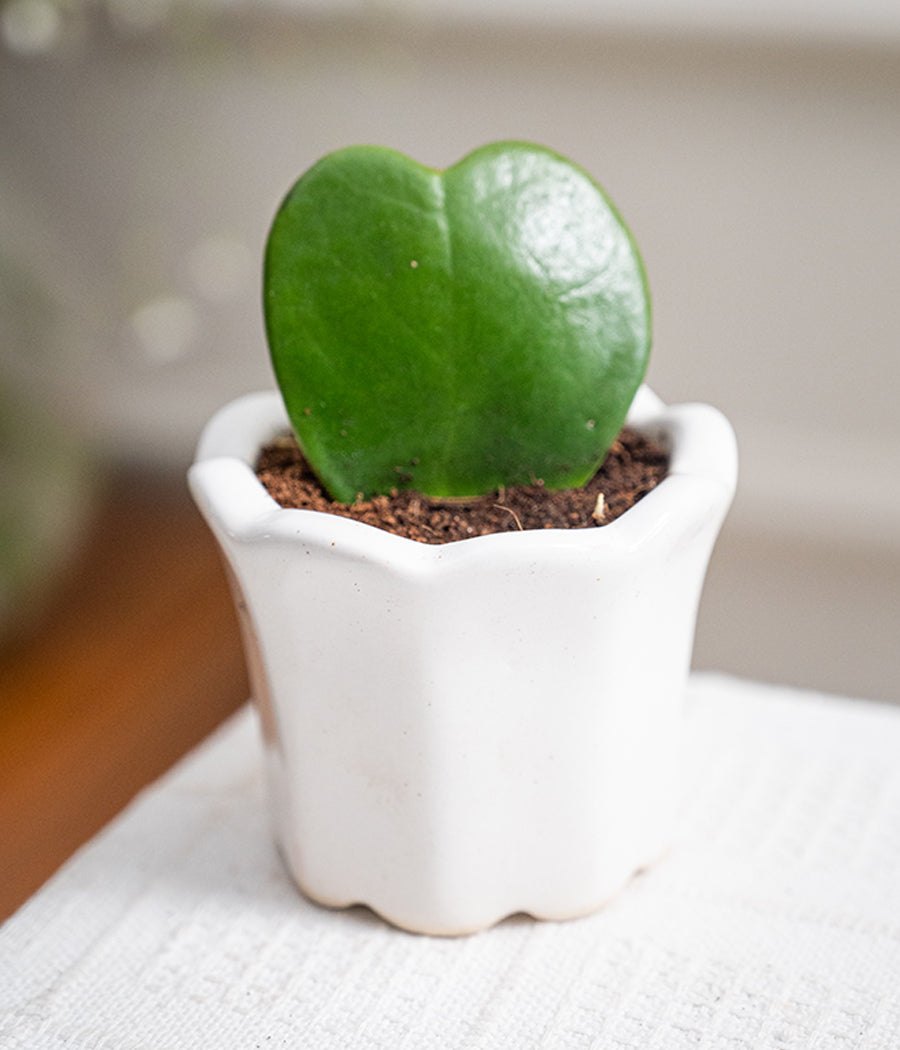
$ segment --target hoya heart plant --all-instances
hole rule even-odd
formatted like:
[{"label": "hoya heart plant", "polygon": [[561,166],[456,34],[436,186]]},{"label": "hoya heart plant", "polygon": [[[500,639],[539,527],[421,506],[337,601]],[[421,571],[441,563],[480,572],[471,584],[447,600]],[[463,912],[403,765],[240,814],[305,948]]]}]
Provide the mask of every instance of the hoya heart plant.
[{"label": "hoya heart plant", "polygon": [[277,211],[267,242],[264,270],[264,313],[273,366],[293,428],[307,460],[333,498],[345,502],[408,487],[433,497],[475,496],[506,486],[542,481],[549,490],[583,485],[596,471],[616,437],[646,370],[651,340],[649,296],[644,267],[632,236],[606,193],[586,171],[551,150],[524,142],[502,142],[477,149],[444,171],[432,169],[386,147],[354,146],[326,155],[297,181]]}]

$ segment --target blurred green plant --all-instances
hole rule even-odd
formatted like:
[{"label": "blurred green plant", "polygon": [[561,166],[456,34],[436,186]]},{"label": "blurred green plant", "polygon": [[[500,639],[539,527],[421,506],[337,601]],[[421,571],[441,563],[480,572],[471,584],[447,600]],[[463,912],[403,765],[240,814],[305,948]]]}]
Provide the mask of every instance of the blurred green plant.
[{"label": "blurred green plant", "polygon": [[22,634],[34,621],[78,543],[92,503],[94,480],[89,457],[80,443],[50,415],[37,408],[19,391],[0,386],[0,573],[0,640]]}]

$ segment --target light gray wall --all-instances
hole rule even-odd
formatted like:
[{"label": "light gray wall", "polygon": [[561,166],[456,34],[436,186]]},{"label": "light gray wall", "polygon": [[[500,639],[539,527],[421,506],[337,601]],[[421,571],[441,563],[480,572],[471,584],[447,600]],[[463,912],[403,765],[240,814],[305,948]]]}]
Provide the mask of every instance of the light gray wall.
[{"label": "light gray wall", "polygon": [[487,140],[523,136],[552,146],[590,168],[615,198],[643,249],[654,293],[656,340],[649,380],[665,400],[709,400],[723,409],[736,425],[742,454],[742,487],[711,569],[697,641],[697,665],[875,697],[900,699],[900,412],[900,204],[900,44],[741,34],[616,32],[583,24],[560,28],[406,16],[402,13],[357,20],[305,17],[181,19],[156,33],[122,33],[93,18],[44,54],[0,49],[0,239],[7,308],[0,332],[6,371],[54,396],[67,414],[120,454],[185,463],[203,419],[225,398],[271,382],[259,316],[258,261],[273,208],[294,178],[323,152],[356,141],[384,142],[440,167]]}]

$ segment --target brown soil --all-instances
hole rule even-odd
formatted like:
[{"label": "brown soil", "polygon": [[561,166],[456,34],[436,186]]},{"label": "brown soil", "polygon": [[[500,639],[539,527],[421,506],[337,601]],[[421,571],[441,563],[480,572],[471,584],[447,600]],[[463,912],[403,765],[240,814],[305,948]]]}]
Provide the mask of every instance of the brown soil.
[{"label": "brown soil", "polygon": [[262,450],[255,470],[271,496],[284,507],[318,510],[358,520],[424,543],[444,543],[486,534],[524,529],[585,528],[608,524],[634,504],[664,478],[668,466],[666,453],[632,428],[624,428],[600,469],[584,487],[550,492],[540,484],[512,487],[476,499],[454,500],[427,497],[409,490],[350,504],[337,503],[328,496],[306,462],[292,435],[280,438]]}]

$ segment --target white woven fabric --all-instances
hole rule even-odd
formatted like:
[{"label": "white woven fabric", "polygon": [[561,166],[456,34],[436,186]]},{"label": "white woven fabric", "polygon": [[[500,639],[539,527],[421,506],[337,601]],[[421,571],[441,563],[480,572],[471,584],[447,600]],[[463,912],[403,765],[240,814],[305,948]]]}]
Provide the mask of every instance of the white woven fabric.
[{"label": "white woven fabric", "polygon": [[900,709],[701,675],[691,682],[685,798],[679,840],[670,853],[594,917],[558,924],[515,918],[479,935],[457,939],[424,938],[394,930],[361,908],[335,913],[308,903],[292,888],[270,843],[254,717],[245,709],[82,851],[0,930],[0,1046],[5,1050],[205,1050],[300,1048],[491,1050],[598,1048],[622,1050],[839,1050],[900,1048]]}]

